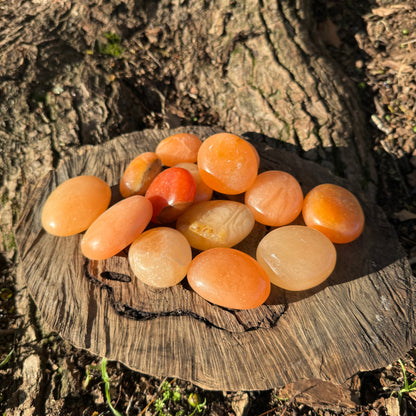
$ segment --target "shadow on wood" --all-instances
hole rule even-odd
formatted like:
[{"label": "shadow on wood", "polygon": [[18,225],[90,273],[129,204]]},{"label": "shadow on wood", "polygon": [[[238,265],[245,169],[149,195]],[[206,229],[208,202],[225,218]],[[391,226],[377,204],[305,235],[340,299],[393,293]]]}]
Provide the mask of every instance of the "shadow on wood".
[{"label": "shadow on wood", "polygon": [[[150,289],[133,277],[124,253],[105,261],[87,261],[79,251],[80,235],[60,238],[49,235],[41,228],[40,213],[47,196],[58,184],[71,177],[83,174],[96,174],[112,186],[116,185],[129,161],[140,152],[153,150],[161,139],[179,130],[148,130],[122,136],[100,146],[85,148],[68,159],[55,171],[50,172],[42,181],[28,189],[28,201],[16,231],[16,238],[21,258],[21,269],[29,290],[46,323],[74,345],[110,359],[117,360],[138,371],[153,375],[177,377],[188,380],[206,389],[233,390],[264,390],[304,379],[317,379],[341,383],[357,372],[382,367],[410,349],[415,342],[413,277],[404,252],[380,208],[367,200],[359,187],[334,176],[327,170],[290,152],[270,146],[266,140],[253,140],[262,159],[261,170],[280,169],[292,173],[300,182],[305,193],[318,183],[333,182],[350,188],[362,202],[367,221],[364,233],[356,242],[337,247],[338,263],[333,275],[321,286],[305,292],[293,293],[274,288],[265,305],[250,311],[232,311],[210,304],[194,293],[185,282],[169,289]],[[238,247],[250,253],[267,230],[260,225],[249,241]],[[205,138],[219,130],[206,127],[189,127],[185,130]]]}]

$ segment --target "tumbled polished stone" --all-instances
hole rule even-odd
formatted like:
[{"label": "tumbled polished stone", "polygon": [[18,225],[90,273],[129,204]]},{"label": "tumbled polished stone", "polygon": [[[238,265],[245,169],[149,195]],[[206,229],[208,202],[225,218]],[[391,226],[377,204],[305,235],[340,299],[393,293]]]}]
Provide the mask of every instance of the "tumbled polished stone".
[{"label": "tumbled polished stone", "polygon": [[152,206],[149,200],[143,196],[135,195],[122,200],[109,208],[94,221],[85,233],[81,242],[81,249],[84,256],[93,260],[103,260],[112,257],[121,251],[134,241],[143,231],[149,223],[152,216]]},{"label": "tumbled polished stone", "polygon": [[239,202],[224,200],[211,200],[198,203],[193,205],[184,212],[178,219],[175,227],[186,236],[192,247],[201,250],[217,247],[232,247],[244,239],[252,230],[255,222],[253,214],[247,206]]},{"label": "tumbled polished stone", "polygon": [[320,232],[312,228],[299,225],[289,225],[274,230],[268,233],[260,242],[257,248],[256,259],[262,266],[269,276],[271,283],[284,289],[294,291],[299,291],[309,289],[320,284],[328,278],[334,269],[336,262],[336,251],[334,246],[330,240]]},{"label": "tumbled polished stone", "polygon": [[232,309],[251,309],[259,306],[265,302],[270,293],[270,282],[266,273],[256,260],[244,253],[238,250],[230,248],[214,248],[202,252],[193,259],[189,267],[187,278],[189,283],[193,290],[206,300],[220,306]]},{"label": "tumbled polished stone", "polygon": [[305,197],[302,213],[305,224],[320,231],[328,237],[333,243],[343,244],[351,242],[358,238],[361,234],[364,228],[365,218],[362,208],[358,200],[350,191],[343,187],[329,183],[319,185],[313,188]]},{"label": "tumbled polished stone", "polygon": [[154,152],[144,152],[135,157],[129,164],[125,170],[120,181],[119,187],[121,195],[124,197],[128,197],[134,195],[144,195],[153,180],[162,170],[162,162]]},{"label": "tumbled polished stone", "polygon": [[128,256],[130,267],[137,278],[147,285],[157,288],[166,288],[178,284],[185,276],[192,258],[192,251],[188,241],[180,232],[172,228],[164,227],[157,227],[144,232],[130,245]]},{"label": "tumbled polished stone", "polygon": [[256,149],[247,141],[235,135],[227,133],[218,133],[206,139],[202,144],[198,153],[197,163],[199,168],[202,180],[210,187],[216,191],[225,194],[235,195],[244,192],[253,184],[258,172],[258,155]]},{"label": "tumbled polished stone", "polygon": [[274,170],[269,170],[258,175],[253,185],[245,192],[245,204],[249,206],[253,213],[256,221],[268,226],[281,226],[289,224],[296,219],[302,210],[303,202],[303,195],[301,187],[297,179],[287,172]]},{"label": "tumbled polished stone", "polygon": [[58,236],[70,236],[85,231],[99,215],[105,211],[110,203],[111,195],[110,187],[102,180],[95,176],[83,175],[69,179],[58,186],[48,197],[42,209],[41,220],[43,228],[49,233]]}]

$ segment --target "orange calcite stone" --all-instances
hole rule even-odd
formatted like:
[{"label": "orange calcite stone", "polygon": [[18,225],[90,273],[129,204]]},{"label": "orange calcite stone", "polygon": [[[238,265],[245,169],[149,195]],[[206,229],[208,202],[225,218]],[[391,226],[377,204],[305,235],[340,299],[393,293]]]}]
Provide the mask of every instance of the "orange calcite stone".
[{"label": "orange calcite stone", "polygon": [[271,283],[284,289],[294,291],[306,290],[316,286],[326,280],[332,272],[336,263],[336,251],[334,246],[328,238],[315,229],[299,225],[289,225],[274,230],[268,233],[260,242],[258,246],[256,256],[257,260],[262,266],[269,276]]},{"label": "orange calcite stone", "polygon": [[302,210],[303,200],[303,194],[299,183],[293,176],[286,172],[281,171],[271,170],[262,173],[258,175],[253,185],[249,188],[245,194],[245,203],[249,206],[253,213],[256,221],[269,226],[281,226],[289,224],[296,219]]},{"label": "orange calcite stone", "polygon": [[187,278],[190,285],[196,293],[208,301],[220,306],[233,309],[250,309],[258,307],[265,302],[270,293],[270,282],[266,273],[256,260],[243,252],[230,248],[214,248],[205,251],[197,255],[192,261],[189,267]]},{"label": "orange calcite stone", "polygon": [[177,167],[183,168],[189,171],[193,177],[195,181],[196,185],[196,193],[194,199],[194,203],[204,201],[210,200],[213,194],[213,190],[207,185],[203,182],[199,172],[198,166],[194,163],[181,163],[174,166]]},{"label": "orange calcite stone", "polygon": [[244,239],[250,233],[253,228],[255,223],[253,214],[247,206],[239,202],[223,200],[212,200],[198,203],[193,205],[184,212],[177,220],[176,227],[179,231],[185,235],[192,247],[201,250],[217,247],[232,247]]},{"label": "orange calcite stone", "polygon": [[152,206],[149,200],[142,196],[135,195],[122,200],[111,207],[97,218],[91,225],[85,233],[81,242],[81,249],[84,256],[93,260],[103,260],[111,257],[120,252],[130,244],[139,236],[149,223],[152,216]]},{"label": "orange calcite stone", "polygon": [[186,275],[190,263],[192,259],[192,251],[188,241],[180,232],[172,228],[164,227],[157,227],[144,232],[130,245],[128,256],[130,267],[139,280],[150,286],[158,288],[166,288],[178,284]]},{"label": "orange calcite stone", "polygon": [[80,233],[86,230],[96,218],[106,210],[110,202],[111,196],[111,189],[104,181],[95,176],[84,175],[72,178],[64,182],[60,185],[50,194],[43,207],[41,217],[42,227],[49,233],[56,236],[68,236]]},{"label": "orange calcite stone", "polygon": [[365,221],[364,213],[360,204],[356,197],[347,189],[337,185],[331,184],[323,184],[315,187],[305,197],[302,213],[305,224],[320,231],[328,237],[332,242],[341,244],[350,242],[359,237],[363,230]]},{"label": "orange calcite stone", "polygon": [[197,162],[200,172],[202,180],[211,188],[220,193],[233,195],[245,192],[254,182],[257,175],[258,167],[258,157],[256,150],[250,143],[235,135],[226,133],[221,133],[211,136],[203,142],[199,150]]},{"label": "orange calcite stone", "polygon": [[152,203],[153,209],[152,221],[161,224],[167,224],[176,220],[194,201],[196,190],[196,183],[191,173],[185,169],[177,167],[171,167],[162,171],[153,181],[146,192],[145,196]]},{"label": "orange calcite stone", "polygon": [[188,133],[179,133],[166,138],[161,141],[156,148],[155,152],[162,161],[165,166],[171,167],[179,163],[187,162],[190,163],[195,163],[197,159],[197,154],[202,142],[200,138],[195,135]]},{"label": "orange calcite stone", "polygon": [[154,152],[146,152],[139,155],[132,160],[124,172],[119,185],[120,192],[123,197],[128,197],[134,195],[144,195],[153,180],[162,170],[162,163],[161,161]]}]

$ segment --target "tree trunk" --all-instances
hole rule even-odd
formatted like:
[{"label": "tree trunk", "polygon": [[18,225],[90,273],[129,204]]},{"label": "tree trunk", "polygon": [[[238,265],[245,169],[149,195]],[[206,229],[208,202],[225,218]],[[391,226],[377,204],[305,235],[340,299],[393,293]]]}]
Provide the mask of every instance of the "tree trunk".
[{"label": "tree trunk", "polygon": [[172,35],[176,52],[179,56],[176,83],[182,94],[196,92],[207,106],[218,113],[220,123],[226,130],[238,133],[257,132],[292,145],[294,149],[308,159],[324,163],[335,173],[361,183],[375,179],[374,168],[369,151],[369,142],[364,118],[355,92],[357,88],[349,82],[334,61],[330,59],[316,32],[317,23],[311,11],[311,3],[305,0],[295,1],[249,0],[242,2],[231,0],[220,0],[204,2],[194,0],[181,3],[165,1],[160,3],[155,16],[155,23]]},{"label": "tree trunk", "polygon": [[[97,320],[89,321],[88,330],[95,329],[95,338],[72,341],[77,345],[123,361],[139,370],[182,376],[204,386],[214,388],[268,388],[302,377],[319,377],[340,382],[354,372],[383,365],[411,347],[414,341],[413,292],[409,268],[394,236],[379,241],[376,235],[379,225],[384,236],[392,232],[379,210],[371,204],[377,180],[371,155],[365,120],[354,87],[328,54],[316,30],[317,23],[309,1],[161,0],[157,2],[135,0],[77,1],[12,0],[0,3],[0,137],[1,215],[2,249],[10,259],[15,252],[12,229],[27,200],[38,203],[43,187],[34,188],[39,194],[27,195],[24,183],[41,179],[48,170],[62,166],[74,175],[82,170],[61,162],[78,147],[85,158],[92,149],[88,146],[104,143],[117,136],[150,128],[169,128],[207,122],[262,143],[265,166],[276,166],[277,161],[302,175],[302,168],[314,178],[337,180],[322,169],[313,177],[314,169],[289,156],[295,167],[280,159],[275,148],[266,153],[266,144],[291,150],[345,178],[367,203],[371,223],[363,253],[374,253],[372,258],[355,252],[362,262],[352,276],[341,274],[340,283],[305,299],[294,299],[288,315],[284,301],[262,309],[263,315],[216,313],[200,303],[192,313],[197,319],[186,317],[189,326],[200,325],[227,333],[227,343],[220,345],[221,335],[216,334],[217,346],[210,353],[213,361],[203,357],[205,352],[202,342],[194,367],[184,366],[178,354],[188,357],[188,348],[167,352],[158,344],[149,356],[143,343],[133,353],[98,337],[103,328]],[[131,310],[105,297],[108,286],[91,273],[94,279],[81,281],[90,291],[91,299],[102,300],[102,305],[84,305],[83,313],[108,309],[115,326]],[[348,341],[341,351],[337,349],[342,337],[323,344],[313,332],[316,324],[324,334],[334,309],[339,329],[346,318],[339,305],[347,305],[352,327],[363,329],[359,340],[344,334]],[[39,250],[38,240],[31,240],[33,247],[23,242],[30,230],[20,222],[19,247],[27,268],[34,270],[31,260],[42,261],[47,257],[33,259],[30,249]],[[251,348],[255,333],[271,331],[273,335],[252,355],[257,361],[246,366],[244,352]],[[215,355],[217,347],[225,351],[225,345],[238,351],[238,359],[225,375],[220,372],[230,365],[224,355]],[[261,368],[259,378],[250,377],[251,370],[271,351],[272,362]],[[64,313],[68,321],[79,312],[77,300],[67,287],[66,292],[74,301]],[[297,312],[296,305],[307,310],[312,303],[318,308],[321,321]],[[40,280],[30,281],[31,292],[35,299],[42,288]],[[362,298],[361,276],[367,282],[369,305]],[[140,141],[130,149],[137,151],[150,143],[138,132]],[[154,334],[161,320],[149,319],[148,334]],[[124,154],[123,161],[113,160],[120,172],[127,156],[118,147],[115,155]],[[68,337],[73,329],[69,324],[62,328],[54,327]],[[155,131],[151,137],[159,139],[170,130]],[[55,305],[43,315],[58,317]],[[142,359],[152,364],[151,369],[143,362],[134,361],[143,351]],[[23,219],[33,221],[33,213],[26,211]],[[187,340],[195,342],[194,335],[188,327]],[[383,248],[389,247],[389,255],[380,259]],[[178,332],[172,346],[182,342]],[[391,278],[397,274],[397,293]],[[279,338],[273,331],[279,321]],[[95,161],[102,162],[99,148]],[[176,322],[180,317],[164,317]],[[32,275],[23,269],[27,280]],[[55,171],[51,176],[63,179]],[[154,313],[172,312],[172,308]],[[129,305],[139,311],[139,305]],[[313,344],[313,354],[307,354]],[[169,331],[177,330],[176,323]]]}]

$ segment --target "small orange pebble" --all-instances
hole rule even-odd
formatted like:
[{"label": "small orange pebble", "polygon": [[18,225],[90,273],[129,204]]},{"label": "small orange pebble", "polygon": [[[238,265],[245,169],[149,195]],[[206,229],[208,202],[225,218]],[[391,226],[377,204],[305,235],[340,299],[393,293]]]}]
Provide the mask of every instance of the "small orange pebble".
[{"label": "small orange pebble", "polygon": [[136,277],[144,283],[150,286],[158,288],[164,288],[173,286],[179,283],[186,275],[190,263],[192,259],[192,251],[188,241],[180,232],[172,228],[164,227],[156,227],[142,233],[130,246],[128,256],[130,266]]},{"label": "small orange pebble", "polygon": [[144,195],[153,179],[162,171],[162,162],[154,152],[146,152],[139,155],[132,160],[125,170],[121,179],[119,187],[121,195],[125,198],[134,195]]},{"label": "small orange pebble", "polygon": [[139,236],[149,223],[152,216],[152,205],[150,201],[143,196],[135,195],[124,199],[109,208],[94,221],[85,233],[81,242],[81,250],[84,256],[93,260],[103,260],[112,257],[121,251],[134,241]]},{"label": "small orange pebble", "polygon": [[293,176],[286,172],[273,170],[262,173],[258,175],[253,185],[245,192],[245,203],[253,212],[255,220],[265,225],[274,226],[281,226],[289,224],[296,219],[302,210],[303,202],[303,195],[301,187],[298,181]]},{"label": "small orange pebble", "polygon": [[312,189],[305,197],[302,213],[305,224],[320,231],[329,238],[332,242],[340,244],[348,243],[359,237],[363,230],[365,221],[363,210],[358,200],[350,191],[343,187],[332,184],[321,184]]},{"label": "small orange pebble", "polygon": [[189,283],[193,290],[206,300],[220,306],[233,309],[250,309],[258,307],[265,302],[269,295],[271,288],[270,281],[267,274],[257,261],[248,255],[238,250],[230,248],[212,248],[197,255],[192,261],[189,267],[187,277]]},{"label": "small orange pebble", "polygon": [[271,283],[286,290],[299,291],[310,289],[320,284],[327,279],[334,269],[336,262],[336,251],[332,242],[324,235],[320,232],[312,228],[298,225],[288,225],[274,230],[265,235],[258,245],[256,255],[257,260],[267,273],[270,279]]},{"label": "small orange pebble", "polygon": [[49,233],[56,236],[68,236],[77,234],[86,230],[98,216],[106,210],[110,202],[111,196],[111,190],[108,184],[96,176],[82,175],[67,180],[58,186],[48,197],[42,209],[41,220],[43,228]]},{"label": "small orange pebble", "polygon": [[189,163],[195,163],[197,159],[197,154],[202,142],[200,138],[193,134],[187,133],[178,133],[162,140],[157,146],[155,152],[165,166],[171,167],[180,163],[188,162]]},{"label": "small orange pebble", "polygon": [[257,175],[258,167],[258,161],[255,149],[252,144],[241,138],[235,135],[227,133],[218,133],[206,139],[202,144],[199,150],[197,162],[200,172],[202,180],[211,188],[220,193],[233,195],[245,192],[254,182]]},{"label": "small orange pebble", "polygon": [[194,163],[180,163],[174,166],[183,168],[189,171],[193,177],[195,181],[196,185],[196,194],[194,199],[194,203],[211,200],[213,194],[213,190],[207,185],[202,181],[199,171],[198,166]]}]

